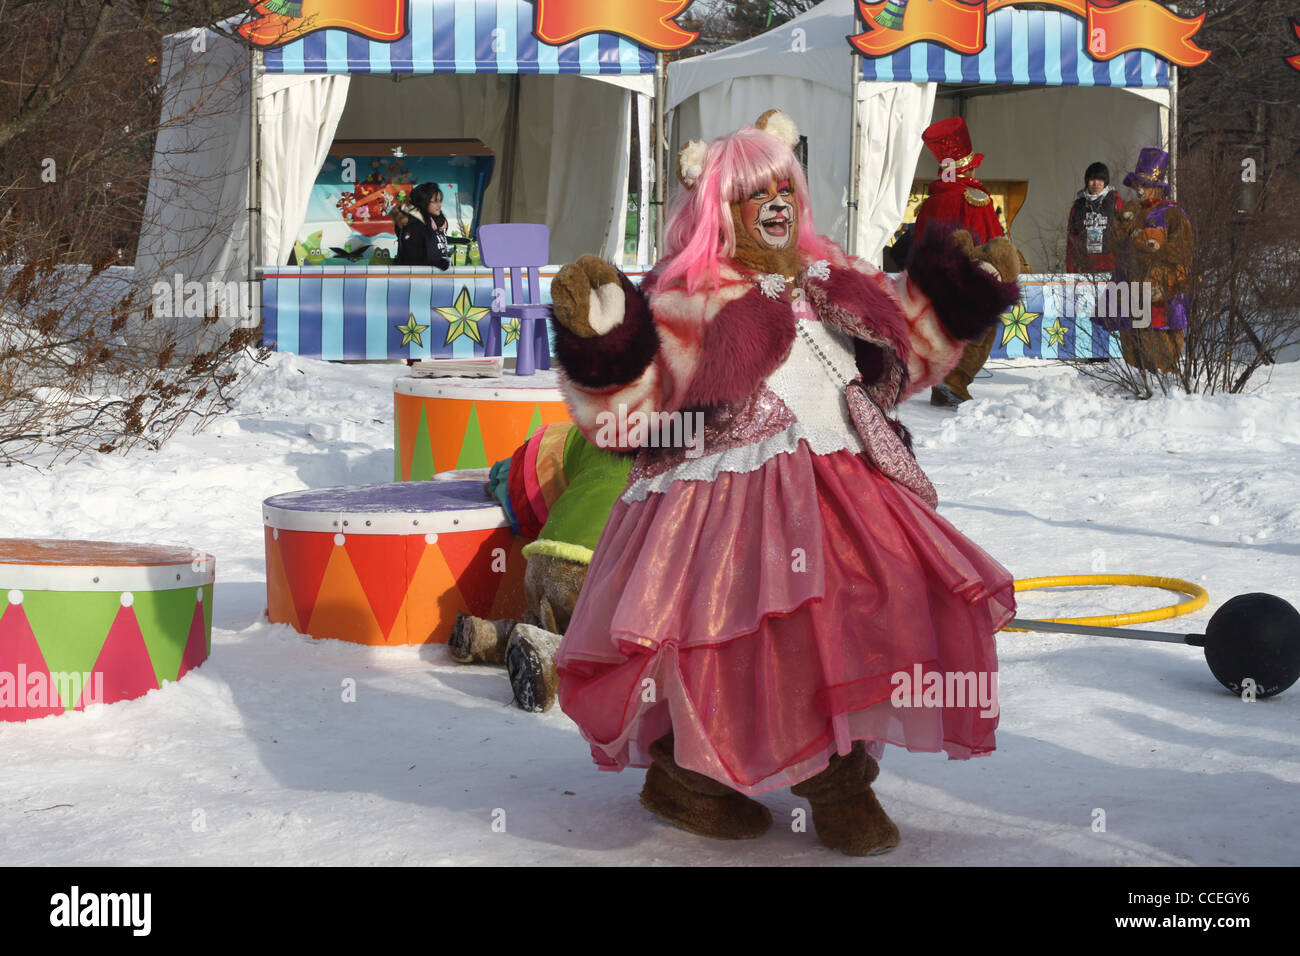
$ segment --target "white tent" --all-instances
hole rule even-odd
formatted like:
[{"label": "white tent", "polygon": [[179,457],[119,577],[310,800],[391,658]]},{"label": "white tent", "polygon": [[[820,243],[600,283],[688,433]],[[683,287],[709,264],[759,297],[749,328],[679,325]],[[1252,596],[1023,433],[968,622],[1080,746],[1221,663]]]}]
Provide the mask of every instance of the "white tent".
[{"label": "white tent", "polygon": [[[937,86],[931,83],[855,83],[854,62],[846,37],[854,32],[853,0],[827,0],[780,27],[716,53],[670,63],[666,109],[675,110],[672,125],[673,155],[687,139],[708,139],[753,122],[765,109],[780,108],[791,115],[808,141],[808,175],[817,230],[869,258],[877,258],[904,214],[913,170],[922,145],[920,134],[930,121]],[[860,213],[853,238],[848,235],[853,118],[851,94],[856,88],[860,155],[856,170]]]},{"label": "white tent", "polygon": [[[790,113],[808,139],[809,177],[817,229],[875,262],[902,219],[913,180],[932,180],[939,172],[920,135],[932,121],[962,112],[970,127],[976,149],[987,156],[977,175],[988,180],[1030,180],[1029,194],[1011,236],[1031,258],[1041,262],[1063,243],[1066,216],[1088,162],[1107,161],[1117,186],[1142,146],[1168,143],[1169,70],[1166,62],[1139,50],[1098,65],[1074,52],[1082,40],[1083,22],[1058,11],[1025,11],[1004,7],[989,16],[987,46],[979,56],[961,56],[928,43],[915,43],[890,57],[865,61],[863,81],[846,38],[858,33],[854,0],[826,1],[770,32],[719,52],[670,64],[666,106],[674,109],[673,148],[692,138],[708,139],[754,121],[766,108],[779,107]],[[855,91],[858,136],[856,229],[849,236],[853,117],[849,91]]]},{"label": "white tent", "polygon": [[[261,55],[207,29],[165,37],[162,61],[164,102],[135,272],[146,283],[179,275],[183,281],[240,282],[254,277],[258,268],[284,266],[306,212],[310,189],[334,139],[481,139],[498,157],[480,221],[544,221],[551,229],[551,261],[566,262],[586,252],[621,260],[625,231],[633,97],[637,95],[641,150],[648,155],[654,55],[621,38],[587,37],[556,49],[539,44],[521,27],[531,21],[532,7],[521,0],[468,0],[480,15],[466,17],[466,0],[409,0],[409,35],[396,44],[363,41],[340,30],[325,30]],[[648,246],[648,215],[642,215],[642,246]],[[504,37],[500,24],[516,25]],[[475,33],[490,24],[491,34]]]}]

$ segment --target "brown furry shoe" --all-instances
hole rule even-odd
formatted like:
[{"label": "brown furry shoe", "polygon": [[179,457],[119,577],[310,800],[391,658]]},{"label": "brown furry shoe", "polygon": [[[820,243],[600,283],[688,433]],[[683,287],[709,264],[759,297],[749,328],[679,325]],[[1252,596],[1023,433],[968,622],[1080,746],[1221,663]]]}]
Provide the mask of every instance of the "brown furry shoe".
[{"label": "brown furry shoe", "polygon": [[459,663],[483,662],[493,664],[504,664],[507,644],[510,633],[516,622],[512,620],[502,621],[491,621],[463,613],[458,615],[447,645],[449,653],[453,660]]},{"label": "brown furry shoe", "polygon": [[942,383],[932,387],[930,405],[941,407],[954,407],[966,401],[946,384]]},{"label": "brown furry shoe", "polygon": [[558,679],[554,659],[562,639],[561,635],[521,622],[513,629],[506,649],[506,666],[516,703],[524,711],[541,712],[548,710],[554,703]]},{"label": "brown furry shoe", "polygon": [[822,842],[851,856],[877,855],[889,852],[901,842],[898,829],[885,813],[869,786],[880,771],[877,762],[867,754],[863,743],[857,742],[848,756],[834,755],[827,769],[816,776],[792,787],[793,794],[808,799],[811,806],[815,830]]},{"label": "brown furry shoe", "polygon": [[654,762],[648,771],[640,797],[642,805],[653,814],[691,833],[718,839],[752,839],[764,835],[772,825],[771,812],[766,806],[712,779],[678,766],[672,756],[672,734],[652,744],[650,751]]},{"label": "brown furry shoe", "polygon": [[542,553],[530,553],[527,559],[524,583],[526,604],[535,620],[530,621],[556,634],[563,634],[569,623],[588,570],[588,565]]}]

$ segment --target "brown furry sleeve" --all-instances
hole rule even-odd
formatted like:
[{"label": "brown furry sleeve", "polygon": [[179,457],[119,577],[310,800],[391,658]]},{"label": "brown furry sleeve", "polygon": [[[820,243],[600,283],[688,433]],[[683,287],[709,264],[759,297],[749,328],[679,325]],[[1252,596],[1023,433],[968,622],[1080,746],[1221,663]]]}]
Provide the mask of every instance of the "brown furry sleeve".
[{"label": "brown furry sleeve", "polygon": [[929,298],[939,320],[950,335],[959,340],[977,339],[996,323],[1000,315],[1020,299],[1019,286],[1014,282],[1003,282],[983,269],[952,241],[953,231],[932,227],[915,248],[906,270],[907,275],[920,291]]},{"label": "brown furry sleeve", "polygon": [[1162,244],[1158,250],[1151,250],[1144,244],[1145,230],[1135,230],[1131,241],[1135,257],[1141,271],[1140,279],[1151,282],[1153,299],[1158,302],[1164,302],[1187,290],[1193,254],[1193,237],[1191,225],[1180,208],[1172,205],[1163,208],[1164,227]]}]

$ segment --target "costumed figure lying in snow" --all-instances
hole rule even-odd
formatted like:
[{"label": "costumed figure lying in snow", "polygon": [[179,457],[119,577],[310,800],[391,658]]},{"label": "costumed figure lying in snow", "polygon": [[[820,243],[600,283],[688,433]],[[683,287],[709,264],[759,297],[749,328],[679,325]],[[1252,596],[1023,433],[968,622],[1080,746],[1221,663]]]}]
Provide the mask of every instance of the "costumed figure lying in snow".
[{"label": "costumed figure lying in snow", "polygon": [[571,422],[540,427],[511,457],[493,465],[485,491],[502,505],[516,535],[532,540],[522,550],[527,562],[524,581],[526,608],[523,620],[492,621],[460,613],[448,642],[449,653],[456,662],[506,664],[516,702],[522,709],[541,712],[550,708],[554,701],[556,679],[554,656],[572,614],[594,550],[613,505],[625,487],[632,459],[593,446]]},{"label": "costumed figure lying in snow", "polygon": [[562,269],[552,286],[560,378],[576,424],[597,443],[612,418],[640,413],[703,412],[703,449],[642,447],[597,547],[557,658],[559,704],[579,726],[600,768],[649,767],[640,800],[649,811],[691,832],[719,838],[755,838],[771,827],[771,811],[750,796],[786,786],[810,801],[815,829],[824,843],[855,855],[885,852],[900,836],[871,791],[884,743],[963,758],[992,751],[997,712],[975,706],[896,707],[898,677],[996,672],[994,633],[1014,615],[1012,576],[935,512],[934,491],[910,453],[904,429],[885,415],[896,403],[942,379],[970,340],[982,337],[1017,296],[1016,253],[1005,238],[975,250],[969,236],[934,230],[918,243],[910,269],[896,281],[814,232],[806,181],[791,148],[798,135],[788,117],[771,110],[758,123],[709,144],[689,143],[679,158],[680,190],[667,221],[666,254],[638,288],[610,265],[590,255]]}]

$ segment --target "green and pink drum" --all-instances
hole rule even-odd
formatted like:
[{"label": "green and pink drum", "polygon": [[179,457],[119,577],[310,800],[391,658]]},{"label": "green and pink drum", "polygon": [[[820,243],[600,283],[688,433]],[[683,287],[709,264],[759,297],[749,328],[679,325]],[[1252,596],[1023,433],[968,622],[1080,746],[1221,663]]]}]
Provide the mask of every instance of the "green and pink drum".
[{"label": "green and pink drum", "polygon": [[273,496],[264,502],[268,616],[272,622],[289,624],[300,633],[370,645],[445,643],[460,611],[491,618],[519,617],[524,610],[522,541],[515,537],[502,507],[486,495],[483,482],[462,480],[379,484],[300,491]]},{"label": "green and pink drum", "polygon": [[395,460],[394,477],[396,481],[422,481],[444,471],[490,467],[496,461],[507,458],[542,425],[571,420],[553,370],[540,370],[533,375],[522,377],[508,373],[498,378],[427,378],[407,376],[394,380],[395,431]]},{"label": "green and pink drum", "polygon": [[0,721],[20,721],[139,697],[181,677],[206,660],[210,652],[212,594],[216,566],[211,556],[197,551],[153,545],[72,540],[0,539]]}]

